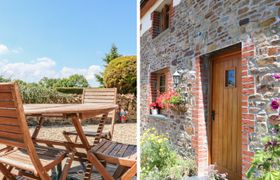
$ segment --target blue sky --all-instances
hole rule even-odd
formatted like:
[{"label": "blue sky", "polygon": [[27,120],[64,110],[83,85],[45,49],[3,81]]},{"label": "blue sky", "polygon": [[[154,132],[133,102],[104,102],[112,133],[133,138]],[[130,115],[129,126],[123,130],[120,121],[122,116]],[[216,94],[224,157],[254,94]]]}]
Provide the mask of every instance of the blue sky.
[{"label": "blue sky", "polygon": [[93,78],[95,73],[102,70],[104,65],[102,59],[113,43],[117,45],[121,54],[126,55],[136,55],[136,0],[123,0],[119,1],[113,0],[79,0],[62,0],[58,1],[52,0],[48,1],[38,0],[27,0],[23,1],[13,0],[6,1],[2,0],[0,8],[0,75],[7,76],[14,78],[20,78],[27,81],[36,81],[44,75],[51,77],[64,77],[72,74],[76,72],[83,74],[91,81],[91,84],[96,85]]}]

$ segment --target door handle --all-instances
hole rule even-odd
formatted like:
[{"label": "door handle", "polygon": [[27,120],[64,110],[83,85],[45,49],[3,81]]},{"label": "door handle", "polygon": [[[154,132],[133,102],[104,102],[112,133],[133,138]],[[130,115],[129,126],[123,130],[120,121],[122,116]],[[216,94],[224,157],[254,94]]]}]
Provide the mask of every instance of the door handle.
[{"label": "door handle", "polygon": [[211,115],[212,120],[214,121],[215,120],[215,116],[216,114],[214,110],[212,110]]}]

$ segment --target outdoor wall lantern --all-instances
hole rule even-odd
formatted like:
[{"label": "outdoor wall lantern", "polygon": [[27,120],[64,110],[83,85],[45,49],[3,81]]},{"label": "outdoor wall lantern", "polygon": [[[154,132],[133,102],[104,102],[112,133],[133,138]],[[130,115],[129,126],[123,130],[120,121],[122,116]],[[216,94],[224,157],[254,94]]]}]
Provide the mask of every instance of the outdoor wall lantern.
[{"label": "outdoor wall lantern", "polygon": [[179,84],[181,75],[180,74],[177,70],[176,70],[174,74],[173,75],[173,79],[174,87],[177,88]]}]

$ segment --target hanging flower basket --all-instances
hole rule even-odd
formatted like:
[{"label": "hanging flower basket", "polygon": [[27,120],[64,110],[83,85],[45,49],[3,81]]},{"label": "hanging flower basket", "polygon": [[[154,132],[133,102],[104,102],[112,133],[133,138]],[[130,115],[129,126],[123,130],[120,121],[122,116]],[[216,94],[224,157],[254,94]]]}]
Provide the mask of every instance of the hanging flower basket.
[{"label": "hanging flower basket", "polygon": [[184,113],[188,111],[189,107],[186,106],[186,104],[180,104],[172,106],[171,105],[170,109],[177,112],[181,112]]},{"label": "hanging flower basket", "polygon": [[169,109],[173,111],[179,112],[183,112],[183,113],[187,111],[189,107],[188,106],[186,102],[186,99],[182,93],[175,91],[169,91],[159,96],[157,100],[158,104],[162,104],[162,105],[165,109]]}]

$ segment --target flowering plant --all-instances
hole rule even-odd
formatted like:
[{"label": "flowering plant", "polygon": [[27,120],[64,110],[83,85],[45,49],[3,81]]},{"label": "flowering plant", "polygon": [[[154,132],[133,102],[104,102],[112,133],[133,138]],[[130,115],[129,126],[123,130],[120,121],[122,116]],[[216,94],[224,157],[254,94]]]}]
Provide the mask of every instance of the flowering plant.
[{"label": "flowering plant", "polygon": [[280,78],[280,74],[274,74],[271,76],[277,80],[279,80]]},{"label": "flowering plant", "polygon": [[162,104],[165,108],[170,108],[180,104],[184,103],[184,98],[179,92],[173,91],[169,91],[167,92],[166,92],[162,94],[157,98],[157,102]]},{"label": "flowering plant", "polygon": [[140,179],[143,180],[149,179],[147,180],[172,179],[183,179],[184,176],[191,176],[196,174],[196,165],[195,161],[191,158],[184,158],[179,155],[174,149],[170,143],[166,135],[158,133],[155,128],[146,130],[142,135],[140,143],[141,147],[141,170]]},{"label": "flowering plant", "polygon": [[[253,161],[251,166],[247,172],[246,174],[249,180],[250,179],[267,179],[271,180],[276,179],[280,179],[280,116],[278,113],[277,115],[273,115],[269,117],[269,122],[272,126],[270,135],[264,137],[262,141],[265,147],[261,150],[257,151],[253,158]],[[278,99],[273,99],[270,104],[270,106],[272,110],[277,111],[280,107],[280,98],[276,98]],[[278,74],[273,75],[273,76],[276,80],[280,79],[280,75]]]},{"label": "flowering plant", "polygon": [[178,91],[168,91],[160,95],[157,99],[158,104],[161,104],[162,106],[162,107],[173,110],[179,112],[186,112],[188,108],[186,105],[186,99],[182,92],[181,93],[179,89]]},{"label": "flowering plant", "polygon": [[161,104],[157,102],[152,102],[154,103],[150,103],[149,106],[151,109],[159,109],[163,108],[162,104]]},{"label": "flowering plant", "polygon": [[270,105],[273,111],[274,110],[278,110],[278,109],[280,105],[280,98],[278,98],[273,100],[272,100]]}]

